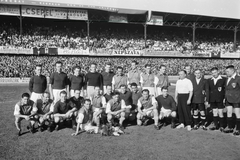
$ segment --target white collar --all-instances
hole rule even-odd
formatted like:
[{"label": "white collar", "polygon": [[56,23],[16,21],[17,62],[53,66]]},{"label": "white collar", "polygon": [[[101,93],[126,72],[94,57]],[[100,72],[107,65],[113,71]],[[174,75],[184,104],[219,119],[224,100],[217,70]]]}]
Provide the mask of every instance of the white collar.
[{"label": "white collar", "polygon": [[235,79],[236,75],[236,71],[230,78],[231,79]]},{"label": "white collar", "polygon": [[214,80],[214,79],[218,80],[223,78],[219,75],[217,78],[212,77],[211,79]]}]

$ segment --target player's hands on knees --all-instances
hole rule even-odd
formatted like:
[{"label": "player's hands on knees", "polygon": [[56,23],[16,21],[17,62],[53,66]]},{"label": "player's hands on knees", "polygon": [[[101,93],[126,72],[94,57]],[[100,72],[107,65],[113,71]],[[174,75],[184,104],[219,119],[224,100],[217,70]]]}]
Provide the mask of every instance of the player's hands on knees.
[{"label": "player's hands on knees", "polygon": [[190,105],[191,104],[191,100],[187,100],[187,105]]},{"label": "player's hands on knees", "polygon": [[207,105],[208,107],[208,102],[207,101],[204,103],[206,107]]},{"label": "player's hands on knees", "polygon": [[146,116],[147,115],[145,111],[143,111],[142,114],[144,116]]},{"label": "player's hands on knees", "polygon": [[25,118],[24,116],[25,120],[29,121],[30,120],[30,116],[25,116]]},{"label": "player's hands on knees", "polygon": [[70,135],[75,136],[79,135],[77,134],[79,133],[73,133]]},{"label": "player's hands on knees", "polygon": [[65,116],[66,118],[70,118],[71,114],[71,112],[67,112]]},{"label": "player's hands on knees", "polygon": [[43,119],[46,120],[47,119],[47,115],[45,115],[47,114],[43,115]]},{"label": "player's hands on knees", "polygon": [[118,113],[117,110],[116,112],[112,112],[112,113],[115,117]]},{"label": "player's hands on knees", "polygon": [[102,112],[100,111],[98,111],[96,115],[98,118],[100,116]]}]

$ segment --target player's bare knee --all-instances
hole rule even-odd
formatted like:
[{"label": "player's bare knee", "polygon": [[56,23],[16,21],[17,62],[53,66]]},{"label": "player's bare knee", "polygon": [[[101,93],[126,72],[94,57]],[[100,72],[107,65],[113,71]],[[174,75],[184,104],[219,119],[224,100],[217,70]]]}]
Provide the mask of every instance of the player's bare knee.
[{"label": "player's bare knee", "polygon": [[58,117],[54,117],[54,121],[55,123],[59,123],[60,122],[60,118]]},{"label": "player's bare knee", "polygon": [[126,117],[126,113],[125,112],[121,112],[121,117],[124,118]]},{"label": "player's bare knee", "polygon": [[171,117],[176,118],[176,114],[177,115],[175,111],[174,111],[171,113]]},{"label": "player's bare knee", "polygon": [[142,117],[140,113],[137,113],[137,119],[140,119],[138,120],[142,119]]},{"label": "player's bare knee", "polygon": [[77,113],[79,112],[76,111],[72,114],[76,117],[77,117]]},{"label": "player's bare knee", "polygon": [[40,117],[39,120],[40,123],[43,123],[44,120],[43,117]]},{"label": "player's bare knee", "polygon": [[203,116],[205,116],[205,111],[200,111],[200,114]]},{"label": "player's bare knee", "polygon": [[193,113],[194,115],[198,115],[198,110],[194,110]]},{"label": "player's bare knee", "polygon": [[157,116],[158,118],[159,113],[158,115],[158,110],[157,109],[153,109],[153,113],[155,118]]},{"label": "player's bare knee", "polygon": [[107,114],[107,118],[109,122],[110,121],[112,120],[112,115],[111,114]]},{"label": "player's bare knee", "polygon": [[15,123],[19,123],[23,120],[21,118],[17,117],[15,117]]},{"label": "player's bare knee", "polygon": [[236,118],[240,118],[240,108],[235,108],[234,110],[236,117]]},{"label": "player's bare knee", "polygon": [[39,117],[40,116],[36,115],[32,117],[36,120],[40,119],[39,118]]},{"label": "player's bare knee", "polygon": [[213,109],[213,115],[216,116],[218,115],[218,109]]}]

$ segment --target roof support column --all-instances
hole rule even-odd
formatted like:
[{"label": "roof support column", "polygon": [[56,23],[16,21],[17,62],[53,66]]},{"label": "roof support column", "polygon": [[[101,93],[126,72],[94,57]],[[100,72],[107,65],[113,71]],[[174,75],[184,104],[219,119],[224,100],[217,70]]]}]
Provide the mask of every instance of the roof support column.
[{"label": "roof support column", "polygon": [[144,27],[144,35],[145,45],[145,49],[147,46],[147,24],[145,22]]},{"label": "roof support column", "polygon": [[196,23],[194,22],[192,26],[193,32],[193,40],[192,38],[193,49],[195,46],[195,33],[196,27]]},{"label": "roof support column", "polygon": [[91,21],[87,20],[87,31],[88,45],[88,49],[90,46],[90,22]]},{"label": "roof support column", "polygon": [[22,31],[23,33],[22,29],[23,31],[22,26],[22,6],[21,5],[19,6],[20,12],[20,18],[19,16],[20,24],[20,32],[21,44],[22,42]]},{"label": "roof support column", "polygon": [[237,31],[238,27],[236,26],[235,25],[234,32],[234,51],[238,50],[237,49],[236,42],[237,37],[237,33],[238,29]]}]

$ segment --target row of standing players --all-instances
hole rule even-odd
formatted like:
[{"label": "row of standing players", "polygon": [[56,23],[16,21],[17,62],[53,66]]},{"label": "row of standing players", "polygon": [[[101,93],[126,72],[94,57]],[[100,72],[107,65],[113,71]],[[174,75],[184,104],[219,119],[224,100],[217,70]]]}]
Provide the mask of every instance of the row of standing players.
[{"label": "row of standing players", "polygon": [[[77,121],[78,125],[74,135],[78,134],[79,127],[84,129],[84,125],[90,120],[96,123],[98,127],[103,124],[108,122],[112,124],[114,118],[119,118],[119,123],[122,129],[124,119],[133,120],[136,116],[138,125],[146,124],[150,118],[154,118],[154,128],[159,129],[159,120],[164,123],[167,117],[171,117],[172,128],[175,128],[175,120],[177,116],[180,124],[176,128],[182,128],[186,126],[187,130],[197,129],[200,127],[206,130],[206,108],[210,106],[213,111],[213,116],[214,126],[209,129],[214,130],[219,129],[226,133],[232,133],[234,129],[234,124],[237,124],[233,135],[239,135],[240,124],[239,107],[240,79],[236,74],[234,66],[228,66],[226,69],[227,79],[219,75],[217,67],[212,69],[212,78],[205,80],[200,70],[195,70],[195,75],[190,74],[190,66],[186,66],[185,69],[179,72],[179,79],[176,84],[175,97],[175,101],[168,93],[168,89],[169,83],[167,75],[165,74],[166,66],[161,64],[159,74],[156,75],[151,72],[151,65],[145,65],[146,73],[141,73],[137,68],[137,63],[133,60],[132,67],[127,76],[123,75],[123,68],[119,67],[117,69],[116,75],[110,72],[111,68],[111,64],[106,65],[106,71],[101,74],[96,72],[96,64],[91,64],[89,73],[84,76],[80,73],[80,66],[73,69],[74,74],[68,78],[66,74],[61,71],[62,63],[57,61],[56,66],[56,72],[53,73],[50,78],[49,88],[50,94],[44,93],[47,86],[46,78],[41,73],[41,66],[36,66],[36,75],[31,78],[29,84],[29,88],[32,93],[30,99],[34,101],[33,105],[28,105],[29,101],[24,104],[23,99],[28,99],[28,96],[22,96],[22,100],[15,106],[16,125],[21,135],[20,121],[23,119],[30,120],[34,123],[34,119],[38,119],[41,131],[44,120],[50,120],[49,127],[49,131],[52,123],[55,123],[55,129],[58,130],[60,122],[71,119],[73,126]],[[224,129],[224,119],[223,112],[225,108],[227,111],[227,127]],[[84,88],[83,96],[90,98],[84,100],[80,95],[82,88]],[[51,106],[45,101],[50,98],[54,100]],[[26,116],[21,117],[22,110],[27,111]],[[233,110],[236,116],[236,123],[233,122]],[[66,100],[69,95],[73,96],[68,100]],[[142,92],[138,92],[139,88],[141,88]],[[28,125],[31,131],[32,125]],[[102,95],[103,91],[108,93]],[[27,106],[28,110],[22,106]],[[132,89],[129,92],[127,88]]]}]

